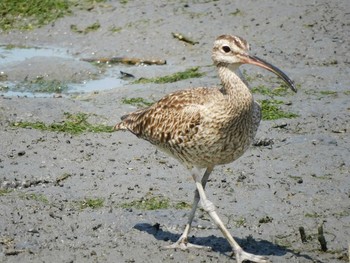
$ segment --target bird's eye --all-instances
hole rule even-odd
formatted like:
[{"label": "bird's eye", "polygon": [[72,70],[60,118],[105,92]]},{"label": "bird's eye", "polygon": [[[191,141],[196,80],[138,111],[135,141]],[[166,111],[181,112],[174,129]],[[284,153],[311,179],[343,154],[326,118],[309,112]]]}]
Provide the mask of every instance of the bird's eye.
[{"label": "bird's eye", "polygon": [[225,53],[229,53],[231,50],[229,46],[223,46],[222,49]]}]

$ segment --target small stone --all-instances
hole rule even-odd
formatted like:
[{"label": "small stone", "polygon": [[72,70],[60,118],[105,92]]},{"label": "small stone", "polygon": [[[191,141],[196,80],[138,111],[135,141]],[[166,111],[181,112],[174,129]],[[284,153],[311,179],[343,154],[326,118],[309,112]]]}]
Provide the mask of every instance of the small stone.
[{"label": "small stone", "polygon": [[38,233],[40,232],[36,229],[34,228],[30,228],[32,229],[28,229],[28,232],[37,234]]},{"label": "small stone", "polygon": [[19,151],[18,154],[18,156],[22,156],[26,154],[26,152],[24,151]]}]

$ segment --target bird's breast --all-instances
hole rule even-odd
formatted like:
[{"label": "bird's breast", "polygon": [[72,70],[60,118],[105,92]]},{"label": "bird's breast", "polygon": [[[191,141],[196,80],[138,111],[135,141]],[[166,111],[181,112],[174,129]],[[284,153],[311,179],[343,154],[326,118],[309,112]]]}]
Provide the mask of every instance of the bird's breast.
[{"label": "bird's breast", "polygon": [[226,111],[219,114],[218,112],[202,113],[202,119],[198,124],[191,128],[188,127],[176,137],[171,139],[166,143],[159,146],[182,162],[187,166],[207,167],[210,165],[224,164],[229,163],[237,159],[246,151],[255,135],[257,127],[254,123],[252,112],[246,112],[242,115],[236,114],[229,114],[226,107]]}]

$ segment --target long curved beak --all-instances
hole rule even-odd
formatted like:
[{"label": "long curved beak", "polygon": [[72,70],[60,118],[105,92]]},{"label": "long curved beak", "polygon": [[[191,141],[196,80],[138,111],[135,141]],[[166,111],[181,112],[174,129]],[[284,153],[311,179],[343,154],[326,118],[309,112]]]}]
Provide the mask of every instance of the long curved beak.
[{"label": "long curved beak", "polygon": [[242,57],[242,62],[248,64],[250,64],[258,66],[268,70],[272,72],[281,78],[288,86],[292,91],[297,92],[297,90],[295,86],[293,81],[282,71],[278,68],[269,63],[262,59],[255,56],[249,55],[244,55],[243,59]]}]

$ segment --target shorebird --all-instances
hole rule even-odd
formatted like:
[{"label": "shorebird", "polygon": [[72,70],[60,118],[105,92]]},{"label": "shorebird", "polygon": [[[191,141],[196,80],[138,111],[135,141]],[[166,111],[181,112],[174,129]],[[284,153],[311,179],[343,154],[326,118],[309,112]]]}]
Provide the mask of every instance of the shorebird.
[{"label": "shorebird", "polygon": [[[231,163],[241,156],[251,144],[256,133],[261,119],[261,109],[259,105],[253,98],[252,94],[240,76],[238,68],[243,64],[252,64],[266,69],[276,74],[296,93],[296,89],[292,80],[278,68],[259,58],[249,54],[249,44],[243,39],[237,36],[229,35],[222,35],[215,40],[212,52],[212,59],[217,68],[222,85],[221,87],[201,87],[181,90],[167,95],[154,104],[147,108],[138,110],[121,117],[122,121],[115,125],[115,130],[128,130],[137,136],[150,142],[158,148],[179,160],[184,166],[188,168],[194,180],[196,188],[191,211],[183,233],[177,242],[167,247],[186,249],[192,247],[200,248],[201,246],[189,243],[188,236],[199,200],[203,209],[207,212],[231,245],[238,263],[248,260],[254,262],[261,263],[270,262],[266,257],[252,254],[244,251],[234,239],[219,217],[212,202],[208,200],[204,190],[209,176],[216,165]],[[201,169],[205,169],[204,175],[200,174]]]}]

